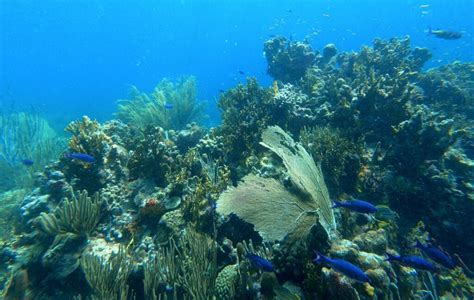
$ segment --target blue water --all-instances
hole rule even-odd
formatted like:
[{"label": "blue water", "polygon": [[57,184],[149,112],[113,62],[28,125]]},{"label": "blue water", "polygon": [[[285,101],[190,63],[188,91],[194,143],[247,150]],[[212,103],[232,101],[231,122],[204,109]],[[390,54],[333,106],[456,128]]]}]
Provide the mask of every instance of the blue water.
[{"label": "blue water", "polygon": [[[209,112],[214,122],[218,122],[218,111],[214,106],[220,90],[229,88],[245,80],[245,76],[254,76],[266,86],[272,81],[266,74],[266,64],[262,51],[264,41],[272,35],[284,35],[295,40],[301,40],[310,35],[313,47],[319,49],[328,43],[334,43],[339,50],[358,50],[362,45],[370,44],[375,37],[387,38],[410,35],[413,45],[427,47],[433,52],[433,58],[428,66],[435,66],[456,60],[472,61],[474,57],[473,35],[474,25],[472,0],[434,1],[367,0],[363,1],[338,0],[330,1],[285,1],[281,0],[253,1],[248,0],[234,1],[199,0],[121,1],[64,0],[28,1],[2,0],[0,4],[0,101],[14,101],[19,108],[33,105],[60,127],[71,120],[86,114],[100,120],[110,119],[116,110],[116,99],[127,97],[131,84],[148,93],[164,77],[176,78],[182,75],[194,75],[198,78],[199,98],[209,102]],[[464,32],[463,38],[455,41],[440,40],[426,34],[428,26],[435,28],[450,29]]]}]

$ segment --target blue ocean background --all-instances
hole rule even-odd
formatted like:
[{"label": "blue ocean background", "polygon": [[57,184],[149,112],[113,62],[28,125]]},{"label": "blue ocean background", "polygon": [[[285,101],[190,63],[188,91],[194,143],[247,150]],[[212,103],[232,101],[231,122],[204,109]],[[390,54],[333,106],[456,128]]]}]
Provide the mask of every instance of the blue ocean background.
[{"label": "blue ocean background", "polygon": [[[225,90],[245,81],[247,76],[255,76],[264,86],[272,83],[266,72],[266,62],[263,56],[263,42],[273,35],[282,35],[295,40],[309,39],[314,49],[320,49],[328,43],[334,43],[340,51],[357,50],[363,45],[370,45],[375,37],[386,38],[410,35],[413,46],[428,47],[434,55],[427,67],[440,65],[457,60],[472,61],[474,57],[473,33],[474,29],[473,0],[435,1],[366,0],[362,1],[335,0],[331,1],[252,1],[248,0],[232,1],[191,0],[171,1],[94,1],[90,0],[26,1],[2,0],[0,4],[0,101],[4,103],[14,102],[17,109],[34,108],[48,118],[55,128],[62,130],[67,123],[83,115],[88,115],[101,121],[112,118],[117,106],[116,99],[127,98],[131,85],[149,93],[163,77],[174,78],[184,75],[197,76],[199,99],[207,101],[211,124],[219,123],[219,114],[216,105],[220,90]],[[452,41],[441,40],[427,34],[428,27],[463,31],[463,39]]]}]

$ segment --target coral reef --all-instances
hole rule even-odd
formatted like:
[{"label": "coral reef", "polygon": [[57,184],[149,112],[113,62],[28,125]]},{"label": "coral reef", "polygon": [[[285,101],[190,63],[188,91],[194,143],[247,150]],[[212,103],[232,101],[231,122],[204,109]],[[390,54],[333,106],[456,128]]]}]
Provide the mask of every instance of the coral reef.
[{"label": "coral reef", "polygon": [[[222,125],[208,130],[197,124],[202,108],[196,100],[195,79],[186,77],[176,84],[164,79],[150,96],[134,90],[131,100],[121,101],[117,120],[100,123],[87,117],[69,124],[66,130],[71,134],[66,155],[53,154],[58,161],[43,162],[31,180],[32,189],[21,188],[2,193],[0,256],[0,282],[5,299],[312,299],[365,299],[470,298],[473,292],[474,241],[468,237],[474,230],[474,152],[472,110],[472,63],[456,63],[425,71],[422,66],[430,57],[429,50],[411,47],[409,38],[379,39],[355,52],[339,52],[334,44],[326,45],[319,54],[307,44],[275,36],[265,44],[268,72],[275,80],[271,87],[262,87],[252,78],[221,94],[218,105],[222,111]],[[406,255],[424,255],[411,247],[417,239],[443,249],[457,263],[454,268],[431,273],[385,261],[385,252]],[[16,151],[18,134],[9,124],[42,122],[29,115],[17,114],[1,118],[2,136],[0,167],[23,155]],[[358,282],[329,265],[314,264],[314,251],[355,265],[371,280],[367,283]],[[371,215],[331,207],[332,199],[362,199],[376,205],[377,212]]]},{"label": "coral reef", "polygon": [[316,56],[309,44],[301,42],[292,42],[283,37],[279,36],[280,37],[275,37],[265,42],[264,47],[264,51],[268,64],[268,73],[277,80],[280,80],[286,83],[292,83],[300,79],[305,73],[308,68],[311,67],[315,60]]}]

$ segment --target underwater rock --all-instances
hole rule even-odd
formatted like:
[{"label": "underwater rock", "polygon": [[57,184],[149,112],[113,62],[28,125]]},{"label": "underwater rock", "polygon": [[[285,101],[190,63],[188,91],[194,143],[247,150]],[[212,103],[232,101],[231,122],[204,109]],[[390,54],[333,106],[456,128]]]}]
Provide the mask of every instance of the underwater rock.
[{"label": "underwater rock", "polygon": [[22,222],[26,224],[30,222],[30,221],[38,216],[43,212],[47,212],[49,209],[48,203],[49,195],[39,195],[37,196],[33,194],[25,197],[21,205],[20,209],[20,213],[22,220]]},{"label": "underwater rock", "polygon": [[[161,236],[163,239],[163,237],[167,236],[166,241],[171,236],[175,237],[179,237],[182,229],[185,228],[186,223],[183,214],[181,210],[177,209],[178,210],[173,210],[165,213],[161,218],[159,222],[160,226],[165,228],[165,230],[159,230],[163,233],[167,233],[163,236],[157,232],[157,238]],[[157,239],[160,240],[162,239]]]},{"label": "underwater rock", "polygon": [[355,261],[358,255],[359,250],[358,245],[353,242],[349,240],[343,239],[339,239],[334,242],[331,246],[330,252],[330,256],[333,257],[344,259],[350,261]]},{"label": "underwater rock", "polygon": [[53,243],[42,257],[41,261],[43,266],[47,268],[50,272],[50,277],[56,279],[60,279],[64,278],[76,270],[79,265],[79,258],[86,244],[87,238],[84,236],[80,236],[72,233],[58,234]]},{"label": "underwater rock", "polygon": [[351,280],[339,273],[331,269],[323,267],[321,273],[322,279],[324,283],[324,295],[319,295],[320,297],[330,299],[338,299],[357,300],[361,299],[359,292],[354,288]]},{"label": "underwater rock", "polygon": [[353,242],[358,245],[359,249],[363,251],[375,253],[383,256],[386,252],[388,243],[387,240],[386,233],[384,229],[379,229],[377,230],[371,230],[365,233],[360,234],[353,239]]},{"label": "underwater rock", "polygon": [[199,126],[195,123],[187,124],[186,128],[178,132],[175,143],[180,153],[184,154],[188,149],[197,145],[201,138],[204,136],[205,132],[203,128]]},{"label": "underwater rock", "polygon": [[337,49],[335,45],[333,44],[327,44],[323,49],[323,51],[322,56],[319,62],[319,64],[327,64],[337,53]]},{"label": "underwater rock", "polygon": [[173,197],[169,197],[164,200],[164,206],[166,210],[173,210],[179,207],[181,203],[181,197],[175,196],[171,196]]}]

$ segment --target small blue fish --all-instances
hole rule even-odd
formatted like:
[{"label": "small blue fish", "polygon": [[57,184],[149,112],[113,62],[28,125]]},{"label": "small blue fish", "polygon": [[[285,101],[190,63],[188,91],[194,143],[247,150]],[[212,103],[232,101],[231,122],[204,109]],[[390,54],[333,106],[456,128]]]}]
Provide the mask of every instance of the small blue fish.
[{"label": "small blue fish", "polygon": [[346,208],[353,211],[360,213],[364,213],[369,214],[377,212],[377,208],[375,206],[368,202],[360,200],[351,200],[347,201],[343,201],[345,202],[338,201],[334,201],[334,206],[333,204],[332,208],[340,208],[338,207]]},{"label": "small blue fish", "polygon": [[317,256],[313,261],[313,263],[318,264],[324,263],[330,266],[335,270],[355,280],[362,282],[370,282],[369,277],[365,273],[365,272],[358,267],[342,259],[335,259],[324,256],[317,252],[315,252]]},{"label": "small blue fish", "polygon": [[266,272],[274,272],[274,268],[271,262],[259,256],[252,253],[247,253],[246,256],[249,260],[251,262],[252,266],[258,269],[262,270]]},{"label": "small blue fish", "polygon": [[84,162],[88,163],[93,164],[96,162],[96,159],[92,156],[88,154],[82,153],[67,153],[63,156],[66,158],[75,159]]},{"label": "small blue fish", "polygon": [[28,166],[28,167],[33,165],[34,163],[34,161],[30,159],[23,159],[21,162],[23,165]]},{"label": "small blue fish", "polygon": [[385,261],[391,261],[389,262],[395,261],[403,265],[414,268],[415,269],[423,270],[435,272],[437,271],[436,267],[431,263],[423,258],[418,256],[412,256],[410,255],[408,256],[392,255],[386,252],[387,258]]},{"label": "small blue fish", "polygon": [[168,110],[174,109],[172,108],[174,107],[172,103],[166,103],[168,102],[164,103],[164,108]]},{"label": "small blue fish", "polygon": [[455,261],[447,254],[438,248],[430,245],[424,245],[417,239],[414,247],[415,247],[421,250],[432,260],[449,269],[453,269],[456,265]]}]

